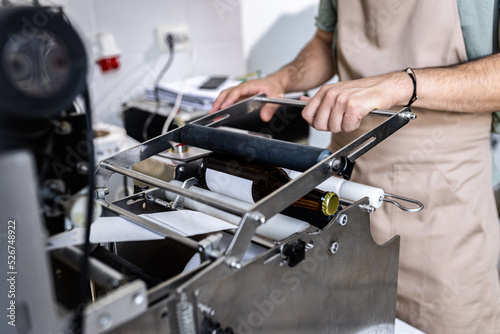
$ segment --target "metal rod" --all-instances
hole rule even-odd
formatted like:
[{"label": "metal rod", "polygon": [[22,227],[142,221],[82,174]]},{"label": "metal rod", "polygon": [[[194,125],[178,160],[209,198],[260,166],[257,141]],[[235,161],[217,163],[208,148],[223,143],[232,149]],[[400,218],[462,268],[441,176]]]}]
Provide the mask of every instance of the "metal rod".
[{"label": "metal rod", "polygon": [[197,242],[189,238],[185,237],[170,230],[164,227],[154,223],[144,218],[132,213],[127,210],[113,204],[107,202],[103,200],[96,200],[105,208],[111,212],[121,216],[142,227],[161,236],[174,240],[193,249],[198,250],[199,248]]},{"label": "metal rod", "polygon": [[165,190],[171,191],[175,193],[198,202],[209,205],[216,208],[242,217],[246,212],[245,210],[218,200],[181,188],[172,185],[166,182],[133,170],[103,162],[101,165],[109,170],[132,178]]},{"label": "metal rod", "polygon": [[[90,279],[99,285],[108,289],[116,288],[121,284],[126,281],[124,276],[120,273],[112,268],[91,257],[89,259],[90,275]],[[80,262],[83,255],[83,251],[75,247],[67,247],[59,249],[53,251],[53,255],[60,260],[73,269],[78,271],[81,270]]]},{"label": "metal rod", "polygon": [[257,101],[267,103],[271,103],[285,105],[295,106],[300,107],[304,107],[307,105],[307,101],[296,100],[290,99],[284,99],[258,96],[254,98]]},{"label": "metal rod", "polygon": [[[307,101],[303,101],[290,99],[285,99],[275,98],[269,97],[257,96],[253,99],[260,102],[269,103],[271,103],[285,105],[295,106],[300,107],[304,107],[306,106],[308,102]],[[396,112],[389,111],[383,110],[374,110],[369,113],[369,115],[388,117],[390,117],[398,113]]]}]

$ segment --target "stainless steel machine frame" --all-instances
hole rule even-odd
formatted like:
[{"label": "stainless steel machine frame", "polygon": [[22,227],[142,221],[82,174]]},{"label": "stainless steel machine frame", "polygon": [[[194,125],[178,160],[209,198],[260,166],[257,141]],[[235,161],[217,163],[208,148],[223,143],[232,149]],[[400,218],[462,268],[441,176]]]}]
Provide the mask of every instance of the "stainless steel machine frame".
[{"label": "stainless steel machine frame", "polygon": [[[300,176],[253,205],[249,210],[243,210],[131,169],[133,165],[167,150],[179,141],[182,127],[150,140],[101,162],[96,173],[96,196],[105,209],[200,254],[203,263],[188,272],[182,272],[150,289],[140,280],[126,283],[122,275],[98,261],[91,261],[91,279],[110,283],[109,292],[83,308],[85,333],[375,333],[392,333],[394,329],[399,243],[397,235],[385,245],[377,245],[370,235],[369,216],[374,210],[366,198],[354,203],[347,203],[323,230],[313,227],[282,240],[272,241],[260,237],[255,233],[257,227],[307,193],[329,177],[339,173],[339,166],[343,160],[353,161],[409,122],[415,115],[406,107],[399,112],[373,111],[373,115],[388,118],[379,125],[351,143],[312,166]],[[138,215],[138,211],[127,206],[129,197],[110,204],[105,198],[107,181],[115,172],[155,187],[136,196],[164,205],[172,205],[162,200],[161,193],[166,190],[239,216],[241,220],[237,228],[227,249],[218,249],[219,234],[211,234],[199,240],[183,236],[157,225]],[[30,319],[22,333],[35,333],[39,329],[52,333],[67,332],[73,315],[58,307],[53,295],[43,243],[33,242],[20,251],[19,271],[31,272],[32,268],[37,268],[38,286],[43,287],[43,295],[31,289],[19,293],[23,301],[21,319]],[[227,120],[257,110],[267,103],[293,104],[303,106],[302,102],[267,98],[259,95],[197,120],[195,124],[210,127],[223,126]],[[27,211],[20,210],[27,199],[13,196],[2,204],[2,208],[16,209],[22,218],[42,227],[36,205]],[[4,170],[23,171],[29,176],[33,174],[29,156],[22,152],[14,156],[23,168],[12,165],[13,157],[0,157]],[[58,252],[57,256],[69,262],[76,262],[82,255],[78,248],[68,248]],[[267,251],[247,262],[243,262],[243,255],[252,244],[262,245]],[[18,238],[37,238],[43,233],[37,228],[29,229],[25,226],[18,234]],[[8,192],[17,193],[20,180],[12,180],[7,186]],[[305,255],[296,265],[291,263],[290,258],[295,251]],[[167,259],[158,265],[169,265]]]},{"label": "stainless steel machine frame", "polygon": [[[153,139],[102,162],[96,176],[97,188],[104,188],[111,173],[115,172],[240,216],[241,221],[228,248],[222,254],[205,239],[199,242],[157,227],[137,216],[101,199],[102,203],[112,212],[123,215],[141,226],[199,251],[206,261],[198,268],[188,273],[179,275],[149,291],[149,310],[136,319],[122,326],[115,332],[143,330],[154,332],[205,333],[275,333],[390,332],[394,330],[399,242],[398,236],[385,245],[375,245],[370,233],[369,214],[375,210],[365,199],[347,206],[323,231],[314,228],[272,244],[267,252],[244,264],[242,258],[252,241],[256,239],[255,231],[258,226],[310,191],[320,183],[337,172],[342,157],[353,161],[409,122],[415,115],[406,107],[399,112],[373,111],[372,115],[386,117],[385,121],[353,142],[314,165],[301,176],[277,190],[246,211],[172,185],[130,169],[131,165],[173,147],[171,142],[179,142],[180,128]],[[266,103],[290,104],[304,106],[303,102],[267,98],[259,95],[241,102],[231,107],[198,120],[196,124],[211,127],[223,126],[230,117],[237,117],[260,108]],[[284,245],[296,245],[305,244],[306,258],[295,267],[289,267],[283,251]]]}]

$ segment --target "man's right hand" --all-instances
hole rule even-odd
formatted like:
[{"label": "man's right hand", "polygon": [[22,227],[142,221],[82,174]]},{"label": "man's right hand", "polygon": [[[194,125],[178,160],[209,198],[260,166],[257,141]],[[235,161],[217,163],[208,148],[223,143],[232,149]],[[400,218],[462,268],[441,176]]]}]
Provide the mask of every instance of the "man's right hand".
[{"label": "man's right hand", "polygon": [[[210,113],[226,108],[237,102],[255,95],[263,93],[268,97],[283,98],[285,93],[284,88],[279,81],[277,77],[269,76],[265,78],[249,80],[237,86],[223,90],[214,102],[210,111]],[[266,122],[270,121],[275,112],[279,107],[280,105],[268,103],[261,109],[260,114],[261,119]]]}]

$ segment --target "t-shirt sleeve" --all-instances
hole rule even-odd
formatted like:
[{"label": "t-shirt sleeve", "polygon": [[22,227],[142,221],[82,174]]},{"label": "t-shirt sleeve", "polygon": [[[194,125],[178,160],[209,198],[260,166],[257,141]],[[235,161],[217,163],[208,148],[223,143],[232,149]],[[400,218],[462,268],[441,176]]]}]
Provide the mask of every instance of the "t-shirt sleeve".
[{"label": "t-shirt sleeve", "polygon": [[316,18],[316,26],[318,29],[330,32],[334,32],[336,28],[337,22],[337,0],[321,0],[320,2],[318,15]]}]

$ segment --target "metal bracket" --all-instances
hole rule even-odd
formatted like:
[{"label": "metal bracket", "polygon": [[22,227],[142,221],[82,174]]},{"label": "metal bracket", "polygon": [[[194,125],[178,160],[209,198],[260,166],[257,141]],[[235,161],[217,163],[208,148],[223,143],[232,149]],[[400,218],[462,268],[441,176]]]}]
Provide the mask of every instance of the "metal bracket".
[{"label": "metal bracket", "polygon": [[306,246],[305,242],[299,239],[292,243],[288,243],[281,246],[281,256],[288,260],[288,264],[290,267],[294,267],[298,264],[305,259]]},{"label": "metal bracket", "polygon": [[257,211],[251,211],[244,215],[234,236],[226,252],[228,263],[231,267],[235,267],[237,263],[241,262],[246,251],[250,244],[252,238],[258,226],[265,223],[266,217]]},{"label": "metal bracket", "polygon": [[90,333],[97,334],[106,332],[130,320],[146,311],[148,304],[147,290],[144,281],[137,280],[115,290],[99,300],[95,303],[87,306],[84,311],[85,317],[85,326],[84,324],[85,333]]},{"label": "metal bracket", "polygon": [[350,160],[347,156],[343,156],[338,159],[332,160],[331,165],[331,170],[336,174],[343,177],[344,179],[349,180],[350,180],[351,176],[355,163],[355,162]]},{"label": "metal bracket", "polygon": [[199,247],[199,251],[201,259],[202,262],[211,258],[216,257],[212,255],[215,255],[219,253],[219,244],[222,239],[223,235],[222,233],[216,233],[210,235],[206,238],[198,242]]},{"label": "metal bracket", "polygon": [[[180,208],[178,207],[183,207],[184,199],[184,197],[178,194],[172,202],[170,206],[173,209]],[[181,188],[185,189],[189,189],[191,187],[198,184],[198,180],[197,179],[193,177],[194,178],[190,178],[184,181],[181,187]]]}]

